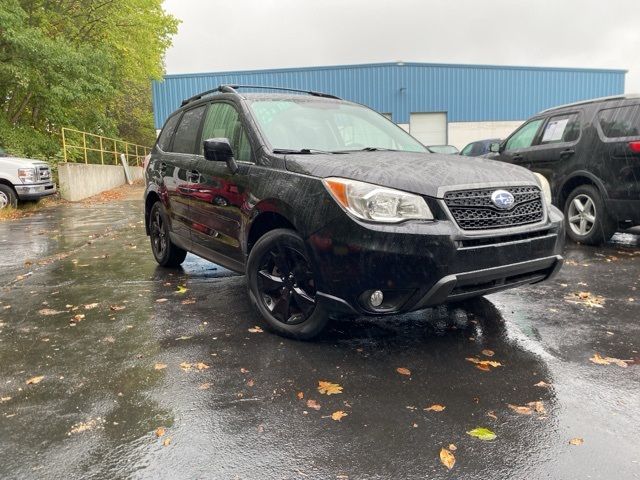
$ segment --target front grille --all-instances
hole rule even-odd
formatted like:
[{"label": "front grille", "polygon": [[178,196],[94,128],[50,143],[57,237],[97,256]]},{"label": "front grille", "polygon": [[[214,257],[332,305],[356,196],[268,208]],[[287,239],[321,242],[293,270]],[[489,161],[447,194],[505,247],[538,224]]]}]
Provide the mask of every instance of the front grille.
[{"label": "front grille", "polygon": [[37,171],[37,178],[41,181],[51,180],[50,168],[47,166],[38,166]]},{"label": "front grille", "polygon": [[[544,208],[540,189],[534,186],[523,186],[521,187],[511,187],[489,188],[447,192],[444,197],[445,204],[460,227],[465,230],[482,230],[504,228],[537,223],[544,219]],[[514,205],[509,209],[505,210],[497,208],[491,200],[491,196],[497,189],[509,191],[514,197]]]}]

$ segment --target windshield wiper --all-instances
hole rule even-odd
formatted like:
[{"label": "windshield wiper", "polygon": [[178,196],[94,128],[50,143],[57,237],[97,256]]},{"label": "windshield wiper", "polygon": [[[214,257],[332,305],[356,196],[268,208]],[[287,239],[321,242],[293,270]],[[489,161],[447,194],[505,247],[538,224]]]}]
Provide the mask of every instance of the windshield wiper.
[{"label": "windshield wiper", "polygon": [[399,151],[399,150],[387,148],[379,147],[367,147],[363,148],[354,150],[345,150],[334,152],[332,153],[349,153],[364,152],[385,151]]},{"label": "windshield wiper", "polygon": [[334,152],[326,151],[315,149],[304,148],[302,149],[274,149],[273,152],[275,154],[328,154],[341,153],[339,152]]}]

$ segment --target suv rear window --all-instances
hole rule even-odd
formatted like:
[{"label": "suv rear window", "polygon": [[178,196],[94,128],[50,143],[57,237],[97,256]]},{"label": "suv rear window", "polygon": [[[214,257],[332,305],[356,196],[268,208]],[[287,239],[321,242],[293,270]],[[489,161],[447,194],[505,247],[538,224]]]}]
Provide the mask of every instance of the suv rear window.
[{"label": "suv rear window", "polygon": [[179,114],[171,117],[167,120],[158,140],[158,147],[164,151],[168,151],[171,141],[172,136],[176,125],[180,117]]},{"label": "suv rear window", "polygon": [[202,106],[189,110],[184,113],[175,133],[172,150],[174,152],[191,154],[195,153],[195,147],[200,125],[206,106],[202,104]]},{"label": "suv rear window", "polygon": [[631,106],[613,108],[600,111],[598,115],[599,121],[602,131],[607,138],[612,138],[633,137],[640,136],[640,105],[633,105]]}]

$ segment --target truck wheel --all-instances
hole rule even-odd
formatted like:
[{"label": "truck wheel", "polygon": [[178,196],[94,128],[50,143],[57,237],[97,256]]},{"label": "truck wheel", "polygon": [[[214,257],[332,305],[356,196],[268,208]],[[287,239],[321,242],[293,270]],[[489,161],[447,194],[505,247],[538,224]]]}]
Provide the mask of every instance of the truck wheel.
[{"label": "truck wheel", "polygon": [[305,340],[313,338],[324,329],[329,319],[328,314],[316,301],[316,290],[312,266],[306,252],[303,240],[296,232],[286,229],[277,229],[267,233],[258,240],[250,253],[246,271],[249,294],[252,302],[271,330],[288,337]]},{"label": "truck wheel", "polygon": [[564,210],[567,234],[573,241],[589,245],[600,245],[607,242],[616,231],[617,223],[607,212],[601,195],[597,188],[592,185],[581,185],[574,189],[570,194],[565,204]]},{"label": "truck wheel", "polygon": [[158,201],[152,206],[150,214],[150,236],[152,251],[155,258],[158,264],[163,267],[175,268],[181,265],[185,260],[187,253],[186,251],[172,243],[170,237],[168,216],[164,205]]},{"label": "truck wheel", "polygon": [[8,185],[0,184],[0,210],[9,207],[17,208],[17,197],[15,191],[10,187]]}]

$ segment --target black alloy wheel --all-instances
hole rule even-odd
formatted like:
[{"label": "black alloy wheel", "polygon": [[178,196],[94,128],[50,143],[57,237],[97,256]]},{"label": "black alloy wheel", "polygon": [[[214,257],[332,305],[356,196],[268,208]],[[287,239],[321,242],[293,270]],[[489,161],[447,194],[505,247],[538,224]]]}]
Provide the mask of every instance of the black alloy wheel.
[{"label": "black alloy wheel", "polygon": [[315,288],[311,266],[304,253],[301,252],[289,245],[275,244],[263,256],[261,260],[257,278],[260,297],[266,307],[276,319],[285,324],[292,325],[300,324],[309,318],[313,312],[315,305]]},{"label": "black alloy wheel", "polygon": [[172,243],[169,234],[169,228],[168,217],[164,206],[158,201],[153,206],[150,213],[149,224],[149,231],[152,250],[154,256],[158,264],[164,267],[177,267],[182,264],[186,257],[187,252]]},{"label": "black alloy wheel", "polygon": [[269,328],[283,335],[299,339],[309,339],[315,336],[324,328],[328,321],[328,316],[322,305],[317,301],[317,286],[314,280],[313,266],[306,252],[304,241],[295,231],[286,229],[276,229],[267,233],[257,241],[251,250],[246,269],[249,292],[252,302],[267,324]]}]

